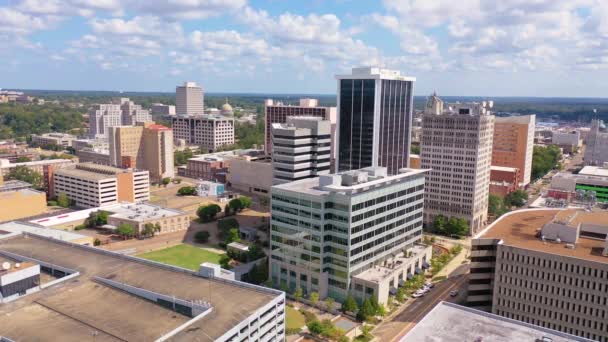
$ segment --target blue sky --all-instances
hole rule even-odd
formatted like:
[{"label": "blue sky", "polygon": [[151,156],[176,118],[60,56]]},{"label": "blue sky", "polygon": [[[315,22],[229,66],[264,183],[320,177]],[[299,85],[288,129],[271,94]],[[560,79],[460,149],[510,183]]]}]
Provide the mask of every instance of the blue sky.
[{"label": "blue sky", "polygon": [[435,90],[442,95],[608,97],[608,0],[382,0],[259,0],[0,0],[0,88],[156,91],[172,91],[176,85],[186,80],[198,81],[208,92],[334,93],[336,86],[334,75],[348,72],[353,66],[376,65],[399,70],[403,73],[417,78],[415,94],[425,95]]}]

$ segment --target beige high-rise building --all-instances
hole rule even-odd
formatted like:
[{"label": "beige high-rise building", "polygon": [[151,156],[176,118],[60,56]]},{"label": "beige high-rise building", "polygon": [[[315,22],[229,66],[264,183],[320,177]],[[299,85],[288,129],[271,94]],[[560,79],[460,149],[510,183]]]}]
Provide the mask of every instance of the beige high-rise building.
[{"label": "beige high-rise building", "polygon": [[496,117],[495,122],[493,141],[492,161],[492,165],[505,167],[518,168],[520,176],[518,180],[519,186],[525,186],[529,184],[531,176],[533,152],[535,127],[535,115],[522,115],[524,116]]},{"label": "beige high-rise building", "polygon": [[203,89],[194,82],[184,82],[183,86],[176,86],[176,105],[175,110],[177,115],[200,115],[204,114],[204,96]]},{"label": "beige high-rise building", "polygon": [[235,143],[234,132],[234,118],[218,115],[201,115],[187,116],[179,115],[172,118],[172,125],[175,140],[184,140],[186,144],[201,146],[201,152],[206,153],[214,152],[218,148],[225,145],[231,145]]},{"label": "beige high-rise building", "polygon": [[163,178],[167,177],[172,178],[174,174],[173,147],[173,132],[170,128],[150,122],[140,123],[136,126],[118,126],[109,128],[109,140],[110,162],[112,166],[135,168],[148,170],[150,173],[150,178],[155,181],[159,181]]},{"label": "beige high-rise building", "polygon": [[567,209],[526,209],[505,214],[472,240],[470,275],[467,296],[468,306],[487,311],[509,318],[597,341],[608,342],[608,236],[608,212]]},{"label": "beige high-rise building", "polygon": [[430,169],[426,179],[425,206],[425,223],[430,227],[438,215],[463,218],[468,222],[471,234],[475,234],[486,224],[487,216],[494,123],[494,117],[490,112],[493,102],[448,104],[445,108],[443,102],[435,95],[431,95],[423,116],[421,150],[421,169]]}]

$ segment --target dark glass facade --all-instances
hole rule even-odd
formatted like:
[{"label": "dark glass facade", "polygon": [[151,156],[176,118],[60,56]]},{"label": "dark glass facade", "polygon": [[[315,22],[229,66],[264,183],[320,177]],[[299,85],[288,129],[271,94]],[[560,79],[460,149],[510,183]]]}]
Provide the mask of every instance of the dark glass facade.
[{"label": "dark glass facade", "polygon": [[374,118],[375,94],[375,80],[359,80],[345,79],[340,81],[340,103],[339,148],[338,155],[339,161],[338,170],[343,171],[368,167],[373,165],[373,140]]},{"label": "dark glass facade", "polygon": [[380,113],[380,132],[379,136],[378,165],[387,167],[389,174],[397,174],[399,169],[408,166],[409,162],[410,130],[412,118],[412,100],[412,82],[408,81],[390,80],[382,80],[382,87]]},{"label": "dark glass facade", "polygon": [[[387,167],[389,174],[396,174],[400,168],[408,167],[409,161],[410,132],[412,117],[412,81],[361,79],[341,79],[339,94],[340,98],[339,119],[338,171],[344,171],[363,168],[375,165]],[[380,101],[378,115],[378,127],[374,127],[374,110],[376,101]],[[378,129],[378,146],[374,147],[374,129]],[[376,84],[381,87],[379,99],[375,98]],[[377,151],[377,161],[373,161],[374,151]]]}]

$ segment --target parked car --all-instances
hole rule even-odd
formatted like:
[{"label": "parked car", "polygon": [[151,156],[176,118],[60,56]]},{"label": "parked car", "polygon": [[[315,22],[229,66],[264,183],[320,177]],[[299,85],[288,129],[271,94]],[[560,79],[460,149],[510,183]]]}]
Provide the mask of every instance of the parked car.
[{"label": "parked car", "polygon": [[414,298],[418,298],[424,296],[424,293],[417,293],[419,292],[412,294],[413,299]]},{"label": "parked car", "polygon": [[456,297],[458,295],[458,291],[456,290],[452,290],[454,291],[450,291],[450,296],[452,297]]},{"label": "parked car", "polygon": [[427,282],[426,281],[425,286],[429,288],[433,288],[434,286],[434,284],[430,282]]}]

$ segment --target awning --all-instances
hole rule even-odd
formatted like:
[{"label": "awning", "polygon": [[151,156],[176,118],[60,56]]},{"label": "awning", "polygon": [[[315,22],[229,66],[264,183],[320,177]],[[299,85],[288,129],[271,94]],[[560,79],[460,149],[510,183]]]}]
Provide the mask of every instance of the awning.
[{"label": "awning", "polygon": [[424,272],[419,268],[416,268],[415,271],[416,274],[420,274]]},{"label": "awning", "polygon": [[423,269],[427,269],[431,266],[426,262],[425,261],[422,263],[422,267]]},{"label": "awning", "polygon": [[412,274],[408,273],[407,275],[407,279],[409,280],[413,279],[414,276]]},{"label": "awning", "polygon": [[392,287],[389,289],[389,293],[393,295],[396,295],[398,290],[396,289],[398,288]]}]

